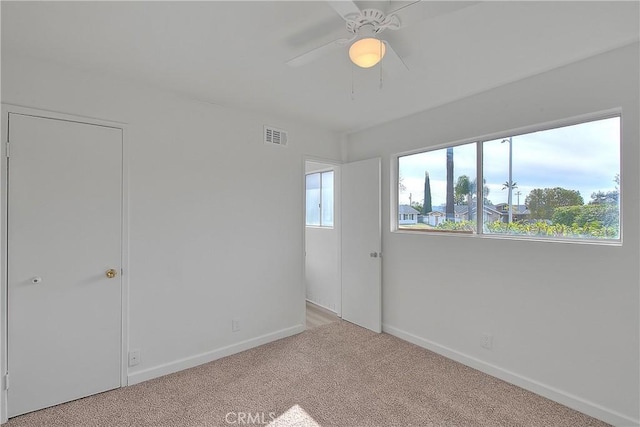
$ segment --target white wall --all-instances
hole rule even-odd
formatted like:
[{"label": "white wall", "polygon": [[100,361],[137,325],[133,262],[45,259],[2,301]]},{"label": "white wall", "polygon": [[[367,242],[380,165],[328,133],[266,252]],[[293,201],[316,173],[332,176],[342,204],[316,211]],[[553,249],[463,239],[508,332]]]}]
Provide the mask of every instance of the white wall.
[{"label": "white wall", "polygon": [[[351,135],[347,147],[349,161],[381,156],[383,160],[383,250],[383,321],[385,330],[607,421],[621,425],[637,424],[639,417],[639,220],[638,216],[639,198],[639,46],[636,44],[428,111]],[[395,153],[433,146],[618,107],[623,109],[623,165],[622,178],[624,243],[621,247],[487,238],[399,233],[390,231],[391,158]],[[482,333],[494,334],[493,351],[480,348]]]},{"label": "white wall", "polygon": [[334,171],[334,228],[306,227],[305,236],[306,257],[305,263],[306,296],[307,300],[341,315],[341,287],[340,248],[341,238],[340,199],[340,169],[339,165],[314,162],[308,161],[306,165],[306,173],[330,169]]},{"label": "white wall", "polygon": [[[308,155],[337,160],[341,157],[341,139],[332,133],[281,118],[234,110],[187,99],[171,93],[15,55],[2,51],[2,102],[129,123],[126,137],[129,159],[130,306],[129,348],[141,349],[141,364],[129,370],[129,382],[133,383],[195,364],[282,336],[302,331],[305,323],[303,271],[303,186],[304,158]],[[289,130],[289,147],[266,146],[262,141],[263,123]],[[231,318],[240,319],[241,331],[231,333]]]}]

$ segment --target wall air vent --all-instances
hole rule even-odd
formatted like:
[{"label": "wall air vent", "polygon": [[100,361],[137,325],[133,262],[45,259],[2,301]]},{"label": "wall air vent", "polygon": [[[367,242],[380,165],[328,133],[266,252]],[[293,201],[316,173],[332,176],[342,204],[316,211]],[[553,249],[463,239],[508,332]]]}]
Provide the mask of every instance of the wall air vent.
[{"label": "wall air vent", "polygon": [[286,146],[288,141],[288,135],[287,131],[286,131],[269,126],[264,125],[264,142],[267,144],[271,144],[283,146]]}]

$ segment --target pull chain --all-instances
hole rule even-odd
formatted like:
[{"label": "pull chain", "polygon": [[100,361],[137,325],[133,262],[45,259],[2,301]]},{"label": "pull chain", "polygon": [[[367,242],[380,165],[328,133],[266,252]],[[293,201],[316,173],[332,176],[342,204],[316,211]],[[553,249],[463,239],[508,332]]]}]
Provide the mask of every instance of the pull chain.
[{"label": "pull chain", "polygon": [[354,64],[351,64],[351,100],[353,101],[355,100],[354,81]]}]

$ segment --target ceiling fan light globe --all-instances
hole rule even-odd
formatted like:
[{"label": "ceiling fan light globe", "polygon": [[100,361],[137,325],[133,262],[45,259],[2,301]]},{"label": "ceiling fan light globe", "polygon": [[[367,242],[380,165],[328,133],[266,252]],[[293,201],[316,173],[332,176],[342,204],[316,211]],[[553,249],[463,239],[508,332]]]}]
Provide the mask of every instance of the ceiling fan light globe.
[{"label": "ceiling fan light globe", "polygon": [[369,68],[375,66],[385,56],[385,46],[383,42],[374,38],[365,38],[359,40],[352,44],[349,50],[349,57],[354,64],[362,68]]}]

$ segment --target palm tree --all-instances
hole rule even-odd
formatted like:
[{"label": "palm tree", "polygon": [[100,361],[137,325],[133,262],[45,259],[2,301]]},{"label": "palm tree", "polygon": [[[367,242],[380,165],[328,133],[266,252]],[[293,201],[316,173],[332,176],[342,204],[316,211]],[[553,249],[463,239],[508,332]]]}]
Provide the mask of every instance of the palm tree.
[{"label": "palm tree", "polygon": [[447,174],[446,197],[446,219],[453,221],[455,220],[454,203],[454,194],[453,171],[454,167],[453,152],[453,148],[449,147],[446,152],[447,154],[447,160],[446,164]]}]

